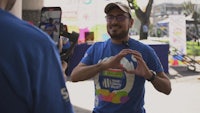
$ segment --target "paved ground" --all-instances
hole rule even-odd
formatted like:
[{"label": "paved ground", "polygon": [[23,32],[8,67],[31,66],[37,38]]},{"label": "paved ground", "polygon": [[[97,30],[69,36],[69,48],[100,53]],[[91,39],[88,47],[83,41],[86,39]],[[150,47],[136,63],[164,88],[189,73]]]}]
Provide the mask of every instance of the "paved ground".
[{"label": "paved ground", "polygon": [[[147,82],[145,86],[146,87],[145,106],[147,113],[200,113],[199,104],[200,106],[200,73],[198,72],[190,71],[184,66],[177,66],[175,67],[170,67],[169,71],[170,75],[169,75],[172,85],[172,91],[170,95],[168,95],[168,96],[158,92],[153,88],[152,84]],[[72,104],[74,105],[75,113],[91,113],[93,107],[94,95],[94,91],[93,82],[89,80],[82,82],[74,83],[67,81],[67,86],[69,91]]]}]

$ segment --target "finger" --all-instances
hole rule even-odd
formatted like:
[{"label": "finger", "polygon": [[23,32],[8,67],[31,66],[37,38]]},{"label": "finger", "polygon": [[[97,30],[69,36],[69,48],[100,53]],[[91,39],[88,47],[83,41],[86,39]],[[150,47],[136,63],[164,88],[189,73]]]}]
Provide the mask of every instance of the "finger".
[{"label": "finger", "polygon": [[119,54],[124,57],[125,56],[129,54],[132,54],[134,52],[132,50],[128,49],[123,49]]},{"label": "finger", "polygon": [[63,61],[62,62],[62,66],[63,70],[66,70],[68,66],[67,62]]},{"label": "finger", "polygon": [[142,54],[140,52],[133,50],[132,53],[133,55],[142,57]]}]

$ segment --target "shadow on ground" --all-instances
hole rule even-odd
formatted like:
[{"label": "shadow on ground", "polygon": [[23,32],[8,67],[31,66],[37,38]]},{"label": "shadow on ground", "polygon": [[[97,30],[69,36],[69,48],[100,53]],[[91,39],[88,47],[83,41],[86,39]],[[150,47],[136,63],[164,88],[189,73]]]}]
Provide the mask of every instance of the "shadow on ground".
[{"label": "shadow on ground", "polygon": [[195,76],[200,75],[200,72],[199,71],[195,71],[190,69],[186,66],[170,66],[170,68],[174,71],[170,74],[169,75],[170,79],[173,79],[179,77],[180,77]]},{"label": "shadow on ground", "polygon": [[77,113],[92,113],[92,111],[76,106],[72,106],[74,107],[74,112]]}]

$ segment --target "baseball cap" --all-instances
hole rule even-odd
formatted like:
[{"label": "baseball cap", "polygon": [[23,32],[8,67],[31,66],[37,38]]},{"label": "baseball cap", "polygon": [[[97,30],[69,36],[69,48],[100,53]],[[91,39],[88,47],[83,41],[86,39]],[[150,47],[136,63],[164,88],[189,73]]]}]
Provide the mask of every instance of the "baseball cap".
[{"label": "baseball cap", "polygon": [[129,14],[131,18],[133,18],[131,12],[131,10],[129,6],[120,2],[113,2],[115,3],[111,3],[107,4],[104,10],[104,11],[106,14],[111,10],[114,8],[118,7],[120,9],[126,13],[128,13]]}]

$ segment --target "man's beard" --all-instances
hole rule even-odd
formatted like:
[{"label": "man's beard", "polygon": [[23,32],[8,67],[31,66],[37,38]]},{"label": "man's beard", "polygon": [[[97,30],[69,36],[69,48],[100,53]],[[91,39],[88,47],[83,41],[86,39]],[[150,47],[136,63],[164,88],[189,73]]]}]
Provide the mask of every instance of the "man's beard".
[{"label": "man's beard", "polygon": [[108,32],[111,38],[117,40],[121,40],[127,37],[129,31],[124,31],[118,34],[112,34]]}]

